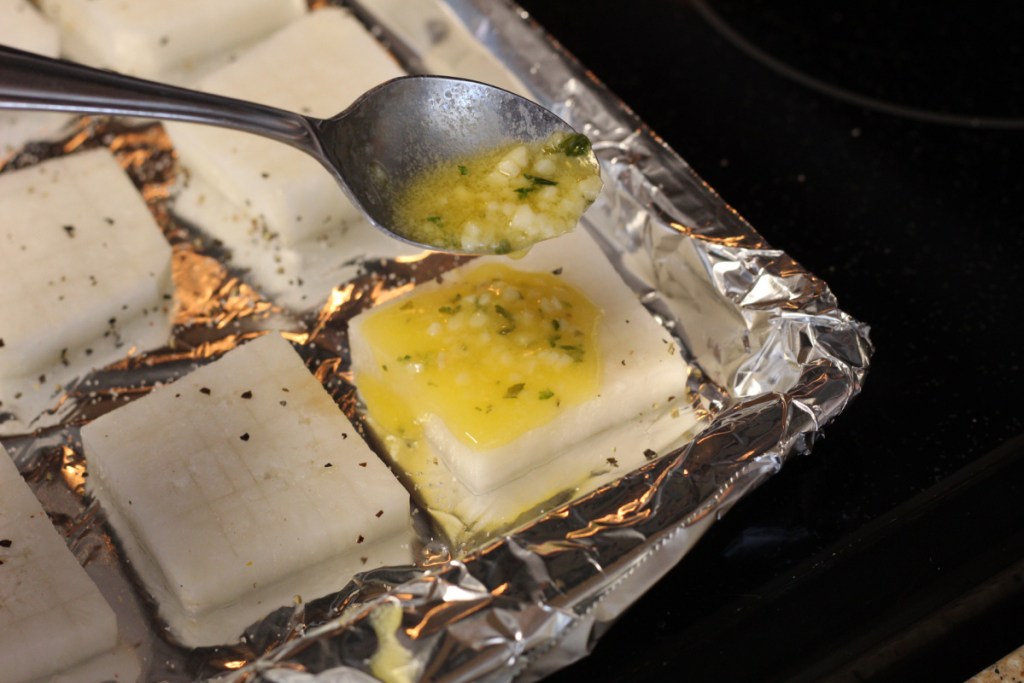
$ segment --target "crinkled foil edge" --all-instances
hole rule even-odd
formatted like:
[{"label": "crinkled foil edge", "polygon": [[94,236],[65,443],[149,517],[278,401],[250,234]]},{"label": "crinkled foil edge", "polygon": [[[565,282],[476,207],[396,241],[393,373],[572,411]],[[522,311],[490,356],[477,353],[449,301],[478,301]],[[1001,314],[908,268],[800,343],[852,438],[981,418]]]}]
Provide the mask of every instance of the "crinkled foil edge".
[{"label": "crinkled foil edge", "polygon": [[[70,383],[55,394],[55,406],[5,443],[75,552],[119,603],[118,618],[138,638],[147,659],[144,680],[367,681],[383,634],[374,615],[388,609],[401,609],[401,624],[392,641],[405,665],[391,672],[391,680],[470,681],[534,681],[586,655],[623,610],[682,559],[712,523],[795,454],[808,452],[822,426],[837,416],[861,389],[871,352],[867,327],[842,312],[825,284],[765,241],[624,105],[512,3],[489,0],[419,0],[436,4],[533,96],[593,139],[607,189],[583,221],[618,271],[677,339],[695,369],[689,389],[708,413],[710,425],[691,443],[453,562],[443,548],[425,545],[423,566],[380,569],[360,575],[339,593],[278,611],[249,629],[241,645],[185,651],[161,634],[155,610],[120,559],[116,541],[104,529],[102,511],[83,494],[87,465],[77,438],[80,425],[269,329],[286,329],[317,376],[351,417],[355,414],[355,396],[346,376],[345,321],[394,283],[427,279],[458,262],[439,254],[411,263],[367,263],[354,281],[337,287],[321,310],[299,314],[279,307],[255,289],[201,228],[177,223],[167,201],[177,181],[171,144],[157,124],[83,119],[67,140],[33,146],[7,162],[10,170],[86,146],[107,145],[140,187],[173,246],[177,308],[170,346],[129,357]],[[373,19],[356,0],[344,1],[361,15]]]},{"label": "crinkled foil edge", "polygon": [[[284,681],[365,681],[366,656],[377,640],[370,613],[382,604],[398,604],[403,611],[401,641],[410,657],[410,667],[396,677],[436,681],[534,681],[584,656],[617,616],[684,556],[712,522],[796,454],[808,453],[823,425],[835,418],[861,389],[872,350],[867,327],[840,310],[828,286],[781,251],[773,248],[634,114],[513,4],[478,0],[447,0],[447,7],[483,45],[528,87],[533,97],[592,138],[610,192],[591,209],[585,221],[622,274],[643,296],[644,303],[683,339],[687,355],[705,374],[694,387],[716,414],[712,424],[687,446],[458,561],[448,562],[405,582],[401,569],[367,573],[332,605],[351,605],[339,617],[307,630],[236,674],[234,680]],[[701,336],[707,315],[732,326],[735,335],[724,341]],[[693,305],[715,299],[713,306]]]}]

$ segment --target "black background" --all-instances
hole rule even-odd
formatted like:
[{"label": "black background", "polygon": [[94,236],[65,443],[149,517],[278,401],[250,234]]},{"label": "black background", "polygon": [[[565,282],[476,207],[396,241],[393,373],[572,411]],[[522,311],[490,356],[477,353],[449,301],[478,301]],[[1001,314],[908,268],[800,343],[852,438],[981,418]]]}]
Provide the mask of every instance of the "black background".
[{"label": "black background", "polygon": [[1020,207],[1024,192],[1024,5],[1013,2],[772,2],[757,0],[591,0],[585,3],[519,0],[534,18],[635,111],[774,246],[781,248],[828,282],[845,310],[871,326],[876,352],[864,391],[819,440],[810,456],[794,460],[716,524],[686,559],[648,593],[597,643],[594,654],[553,677],[559,681],[964,680],[1024,643],[1024,402],[1021,398],[1024,229]]}]

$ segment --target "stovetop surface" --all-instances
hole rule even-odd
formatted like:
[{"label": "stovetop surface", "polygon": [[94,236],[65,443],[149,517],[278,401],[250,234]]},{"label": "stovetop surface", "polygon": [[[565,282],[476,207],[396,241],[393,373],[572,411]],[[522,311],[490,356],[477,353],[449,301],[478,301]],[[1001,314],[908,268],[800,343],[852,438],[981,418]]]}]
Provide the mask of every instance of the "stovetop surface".
[{"label": "stovetop surface", "polygon": [[848,0],[817,5],[746,0],[592,0],[586,4],[520,0],[522,6],[634,110],[768,240],[828,282],[845,310],[871,326],[876,351],[864,391],[824,433],[809,457],[797,458],[724,517],[680,564],[621,618],[586,659],[555,676],[555,680],[703,681],[888,680],[961,681],[1024,643],[1024,402],[1021,398],[1024,228],[1019,203],[1024,196],[1024,6],[1016,2],[885,3]]}]

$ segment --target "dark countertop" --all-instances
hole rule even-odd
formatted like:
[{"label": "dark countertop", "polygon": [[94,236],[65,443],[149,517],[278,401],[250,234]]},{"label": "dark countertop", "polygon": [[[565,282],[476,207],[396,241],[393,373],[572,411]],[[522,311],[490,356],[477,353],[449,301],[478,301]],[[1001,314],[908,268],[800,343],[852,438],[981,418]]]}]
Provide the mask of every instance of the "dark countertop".
[{"label": "dark countertop", "polygon": [[871,326],[876,352],[864,391],[824,434],[809,457],[797,458],[718,522],[688,557],[624,615],[587,658],[554,679],[604,681],[963,680],[1024,643],[1024,403],[1020,396],[1024,350],[1021,340],[1024,234],[1018,201],[1024,197],[1024,78],[1024,6],[1011,2],[899,3],[834,2],[820,7],[745,0],[593,0],[584,4],[519,0],[529,12],[633,109],[772,244],[783,249],[829,283],[845,310]]}]

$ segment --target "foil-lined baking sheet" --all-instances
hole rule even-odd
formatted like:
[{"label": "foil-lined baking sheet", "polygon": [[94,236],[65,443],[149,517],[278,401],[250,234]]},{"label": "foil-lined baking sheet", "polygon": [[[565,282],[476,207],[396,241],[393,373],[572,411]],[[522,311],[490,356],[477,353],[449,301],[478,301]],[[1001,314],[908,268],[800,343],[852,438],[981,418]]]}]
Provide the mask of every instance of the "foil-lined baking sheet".
[{"label": "foil-lined baking sheet", "polygon": [[[289,308],[261,293],[215,239],[173,216],[176,171],[168,142],[159,125],[88,118],[60,142],[32,144],[6,164],[11,169],[84,146],[108,145],[139,185],[174,248],[173,274],[178,305],[170,345],[154,352],[130,353],[103,369],[62,383],[47,394],[47,408],[29,419],[0,416],[0,435],[73,548],[116,608],[126,639],[141,655],[144,681],[364,681],[385,673],[394,681],[533,681],[585,655],[617,616],[684,556],[712,522],[796,453],[807,453],[821,427],[839,414],[862,385],[871,351],[867,327],[842,312],[825,284],[764,240],[622,104],[513,5],[491,0],[423,0],[414,6],[394,0],[345,1],[409,69],[478,78],[521,92],[549,107],[593,140],[606,188],[583,222],[650,311],[674,334],[694,371],[688,389],[706,419],[702,431],[679,449],[618,480],[608,475],[595,490],[468,554],[458,554],[423,531],[419,566],[371,570],[323,599],[280,609],[249,629],[240,645],[186,651],[169,640],[102,523],[102,513],[83,496],[87,467],[77,435],[80,425],[268,329],[284,329],[343,409],[359,423],[358,406],[347,372],[346,321],[398,285],[431,279],[460,261],[440,254],[354,264],[351,280],[338,282],[323,304],[308,310]],[[374,668],[374,653],[384,649],[398,666],[386,673]]]}]

